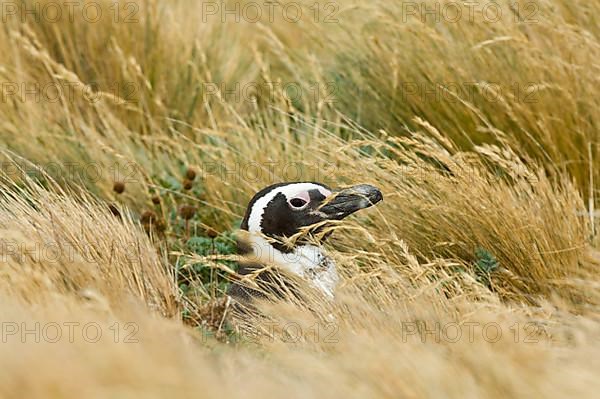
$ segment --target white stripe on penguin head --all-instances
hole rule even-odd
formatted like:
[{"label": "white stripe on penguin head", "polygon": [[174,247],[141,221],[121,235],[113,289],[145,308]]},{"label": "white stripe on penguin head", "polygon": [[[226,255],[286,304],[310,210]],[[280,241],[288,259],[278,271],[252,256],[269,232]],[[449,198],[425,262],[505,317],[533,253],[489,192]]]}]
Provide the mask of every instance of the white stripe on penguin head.
[{"label": "white stripe on penguin head", "polygon": [[272,190],[260,198],[253,204],[248,221],[248,231],[254,233],[261,232],[261,224],[265,210],[270,201],[279,193],[283,194],[286,198],[286,200],[291,198],[302,191],[307,191],[315,189],[319,190],[323,195],[327,196],[331,195],[331,191],[320,185],[312,183],[293,183],[288,185],[277,187]]}]

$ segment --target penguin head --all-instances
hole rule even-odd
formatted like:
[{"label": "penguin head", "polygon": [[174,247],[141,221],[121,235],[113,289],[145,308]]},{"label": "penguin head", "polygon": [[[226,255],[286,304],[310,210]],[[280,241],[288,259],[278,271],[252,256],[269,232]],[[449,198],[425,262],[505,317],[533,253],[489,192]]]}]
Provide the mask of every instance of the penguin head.
[{"label": "penguin head", "polygon": [[[261,234],[276,240],[280,238],[289,238],[309,226],[317,225],[313,232],[320,230],[329,221],[342,219],[361,209],[370,207],[383,199],[381,191],[370,185],[363,184],[340,190],[333,190],[322,184],[311,182],[295,182],[274,184],[259,191],[250,201],[240,228],[252,234]],[[275,244],[281,250],[286,252],[286,248]]]}]

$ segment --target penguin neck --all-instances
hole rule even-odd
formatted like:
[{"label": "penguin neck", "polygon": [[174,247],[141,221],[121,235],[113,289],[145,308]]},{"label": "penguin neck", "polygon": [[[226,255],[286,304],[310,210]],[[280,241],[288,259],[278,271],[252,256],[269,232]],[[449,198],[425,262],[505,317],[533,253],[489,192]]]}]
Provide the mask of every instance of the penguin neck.
[{"label": "penguin neck", "polygon": [[269,241],[259,234],[250,234],[250,242],[252,250],[251,256],[253,260],[263,264],[274,264],[281,267],[287,271],[299,276],[309,281],[314,287],[319,289],[329,297],[333,298],[334,291],[339,279],[334,261],[328,256],[324,248],[320,246],[308,244],[297,245],[289,252],[283,252],[273,246]]}]

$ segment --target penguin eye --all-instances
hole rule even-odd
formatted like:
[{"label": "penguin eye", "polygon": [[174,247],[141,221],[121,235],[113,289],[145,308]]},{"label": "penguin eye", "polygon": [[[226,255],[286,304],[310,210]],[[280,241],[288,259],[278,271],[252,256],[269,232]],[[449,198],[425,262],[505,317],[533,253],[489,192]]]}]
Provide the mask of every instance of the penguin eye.
[{"label": "penguin eye", "polygon": [[302,198],[297,198],[297,197],[290,200],[289,199],[289,203],[291,207],[297,209],[297,210],[302,209],[308,204],[308,203],[309,202]]}]

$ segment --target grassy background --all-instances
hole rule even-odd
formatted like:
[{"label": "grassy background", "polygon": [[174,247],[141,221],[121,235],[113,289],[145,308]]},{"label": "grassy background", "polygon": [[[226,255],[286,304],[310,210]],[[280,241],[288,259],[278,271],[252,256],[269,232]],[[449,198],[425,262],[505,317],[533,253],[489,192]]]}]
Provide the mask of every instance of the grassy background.
[{"label": "grassy background", "polygon": [[[0,37],[2,184],[0,203],[3,265],[0,284],[3,327],[1,394],[7,397],[147,397],[204,395],[238,397],[431,397],[594,396],[598,390],[599,271],[594,208],[600,161],[597,145],[600,110],[600,6],[593,2],[556,0],[481,3],[458,10],[454,2],[339,1],[326,3],[303,2],[283,2],[302,7],[302,18],[292,23],[295,13],[280,6],[254,23],[247,2],[228,2],[227,9],[247,10],[246,18],[207,13],[207,4],[189,0],[164,1],[100,2],[103,16],[94,21],[78,7],[55,20],[50,1],[27,1],[12,5],[39,12],[13,15],[5,6]],[[233,236],[248,200],[257,190],[275,181],[312,179],[334,186],[368,182],[383,189],[384,202],[340,225],[328,246],[344,278],[335,302],[328,303],[309,293],[305,304],[268,306],[264,311],[276,328],[262,320],[247,321],[259,330],[251,339],[227,320],[226,280],[235,270]],[[35,323],[96,322],[104,335],[95,344],[80,335],[53,344],[7,333],[8,323],[31,326]],[[291,344],[282,327],[298,322],[303,336]],[[463,327],[457,341],[439,331],[451,322]],[[134,323],[136,343],[125,342],[126,323]],[[495,343],[486,327],[491,324],[503,333]]]}]

